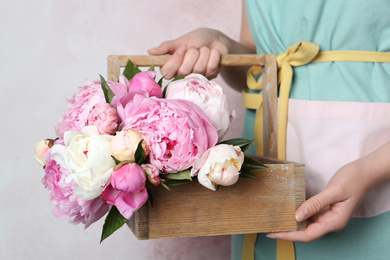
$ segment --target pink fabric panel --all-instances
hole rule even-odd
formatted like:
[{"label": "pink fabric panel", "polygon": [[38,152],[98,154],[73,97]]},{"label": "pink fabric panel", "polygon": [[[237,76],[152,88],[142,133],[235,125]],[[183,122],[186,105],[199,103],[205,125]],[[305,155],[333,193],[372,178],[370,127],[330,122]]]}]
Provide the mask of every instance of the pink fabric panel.
[{"label": "pink fabric panel", "polygon": [[[289,103],[289,109],[287,131],[287,160],[297,162],[304,163],[306,171],[306,189],[308,197],[318,193],[325,188],[329,180],[340,167],[375,150],[390,139],[390,103],[371,103],[347,102],[295,100],[291,99]],[[353,217],[371,217],[390,210],[390,181],[382,184],[371,191]]]}]

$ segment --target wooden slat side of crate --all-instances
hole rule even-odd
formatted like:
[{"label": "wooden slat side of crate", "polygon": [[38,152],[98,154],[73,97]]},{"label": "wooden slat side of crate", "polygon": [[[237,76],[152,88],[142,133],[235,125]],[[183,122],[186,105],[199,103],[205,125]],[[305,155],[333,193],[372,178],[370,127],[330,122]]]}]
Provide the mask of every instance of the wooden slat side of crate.
[{"label": "wooden slat side of crate", "polygon": [[190,183],[172,187],[170,192],[161,186],[150,189],[153,195],[153,208],[146,204],[133,215],[132,219],[128,221],[128,225],[138,239],[146,239],[219,235],[281,231],[303,230],[306,224],[295,221],[295,211],[303,202],[305,198],[305,182],[304,165],[267,158],[257,157],[258,160],[266,164],[270,168],[254,171],[258,179],[250,179],[240,178],[235,185],[227,187],[221,187],[215,192],[207,189],[195,181]]}]

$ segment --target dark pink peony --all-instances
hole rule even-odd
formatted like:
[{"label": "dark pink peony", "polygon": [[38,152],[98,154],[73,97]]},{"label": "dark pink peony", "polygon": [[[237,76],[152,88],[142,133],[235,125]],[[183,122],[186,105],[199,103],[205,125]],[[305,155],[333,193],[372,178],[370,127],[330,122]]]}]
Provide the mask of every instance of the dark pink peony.
[{"label": "dark pink peony", "polygon": [[104,188],[102,193],[102,197],[108,204],[116,206],[121,215],[127,219],[130,219],[134,212],[137,210],[147,201],[148,195],[147,191],[145,187],[146,180],[146,176],[144,171],[138,164],[134,163],[125,164],[118,169],[114,171],[111,177],[110,183]]},{"label": "dark pink peony", "polygon": [[138,73],[131,79],[130,83],[129,90],[129,91],[136,90],[143,90],[147,91],[150,97],[155,96],[153,97],[161,98],[162,96],[162,90],[160,85],[155,81],[156,73],[155,71],[146,71]]}]

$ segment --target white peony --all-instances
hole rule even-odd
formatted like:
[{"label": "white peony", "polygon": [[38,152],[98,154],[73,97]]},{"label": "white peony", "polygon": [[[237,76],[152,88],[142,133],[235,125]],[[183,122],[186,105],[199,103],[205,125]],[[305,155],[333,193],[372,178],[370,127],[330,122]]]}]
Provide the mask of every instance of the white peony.
[{"label": "white peony", "polygon": [[239,147],[225,144],[221,144],[207,150],[202,156],[201,158],[197,159],[191,171],[191,176],[198,176],[199,183],[215,192],[217,185],[228,186],[235,184],[238,180],[241,167],[244,161],[244,155]]},{"label": "white peony", "polygon": [[111,155],[110,141],[113,136],[105,135],[100,135],[96,127],[94,126],[87,126],[78,131],[68,131],[64,133],[64,140],[65,146],[61,145],[54,145],[52,148],[51,155],[54,160],[58,162],[61,166],[66,168],[72,174],[68,177],[67,181],[75,180],[78,185],[75,186],[73,192],[84,199],[89,200],[93,199],[101,195],[103,187],[109,182],[111,175],[116,164]]}]

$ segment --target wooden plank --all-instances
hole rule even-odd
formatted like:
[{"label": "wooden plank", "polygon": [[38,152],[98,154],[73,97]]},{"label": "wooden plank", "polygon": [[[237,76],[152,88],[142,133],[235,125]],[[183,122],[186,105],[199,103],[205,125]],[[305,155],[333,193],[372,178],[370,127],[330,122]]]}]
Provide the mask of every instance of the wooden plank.
[{"label": "wooden plank", "polygon": [[107,63],[108,61],[108,80],[113,82],[117,82],[119,81],[120,71],[121,65],[120,57],[119,56],[111,55],[108,57]]},{"label": "wooden plank", "polygon": [[304,189],[305,185],[304,172],[304,165],[295,163],[285,162],[263,157],[256,157],[260,161],[266,164],[269,168],[255,171],[259,179],[248,179],[242,178],[233,186],[221,187],[215,192],[207,189],[196,182],[172,187],[171,192],[160,186],[150,188],[153,195],[153,209],[147,203],[135,214],[128,224],[138,239],[146,239],[203,236],[282,231],[301,230],[305,228],[305,224],[296,222],[295,217],[295,212],[297,208],[305,199]]},{"label": "wooden plank", "polygon": [[264,142],[263,149],[264,149],[263,154],[270,157],[277,158],[278,154],[277,147],[277,137],[278,121],[277,108],[278,104],[277,95],[277,76],[276,57],[273,55],[268,55],[266,58],[266,63],[263,69],[263,93],[262,91],[263,99],[263,144]]}]

